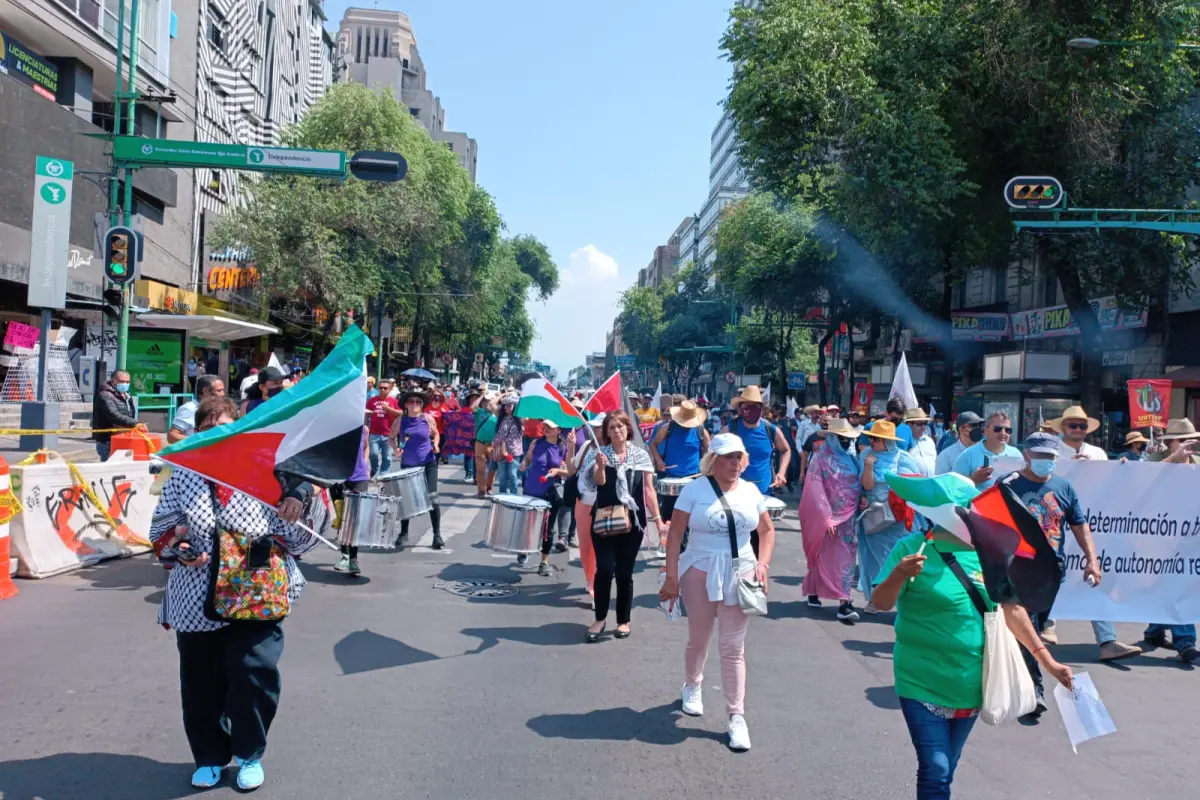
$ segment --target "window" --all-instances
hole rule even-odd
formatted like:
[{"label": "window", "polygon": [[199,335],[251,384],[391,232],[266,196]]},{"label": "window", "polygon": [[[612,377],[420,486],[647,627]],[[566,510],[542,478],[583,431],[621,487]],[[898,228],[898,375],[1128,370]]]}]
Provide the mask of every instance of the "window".
[{"label": "window", "polygon": [[410,110],[410,115],[414,118],[418,118],[419,120],[420,114],[420,109],[416,107],[410,107],[409,112]]},{"label": "window", "polygon": [[362,31],[359,29],[356,36],[356,40],[355,63],[361,63],[362,59],[361,57],[362,43]]},{"label": "window", "polygon": [[215,169],[210,171],[210,173],[207,185],[208,190],[218,194],[219,195],[221,191],[221,175],[220,171]]}]

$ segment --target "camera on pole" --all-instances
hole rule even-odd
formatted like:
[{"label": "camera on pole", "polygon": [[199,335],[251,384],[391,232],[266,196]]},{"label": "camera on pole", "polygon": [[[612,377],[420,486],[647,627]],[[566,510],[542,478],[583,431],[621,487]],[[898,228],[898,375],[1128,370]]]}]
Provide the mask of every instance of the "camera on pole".
[{"label": "camera on pole", "polygon": [[126,285],[135,278],[137,251],[137,243],[136,232],[131,228],[124,226],[115,226],[108,229],[104,238],[105,274],[109,281],[120,286]]}]

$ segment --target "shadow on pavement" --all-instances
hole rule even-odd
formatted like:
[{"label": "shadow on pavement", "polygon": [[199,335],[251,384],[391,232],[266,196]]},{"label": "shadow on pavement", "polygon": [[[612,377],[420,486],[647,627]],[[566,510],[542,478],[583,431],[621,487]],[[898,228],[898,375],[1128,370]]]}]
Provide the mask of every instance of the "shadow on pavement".
[{"label": "shadow on pavement", "polygon": [[[460,563],[454,563],[445,566],[436,576],[428,576],[433,579],[448,581],[478,579],[503,582],[515,585],[521,583],[521,574],[516,572],[512,563],[507,563],[503,565],[484,565]],[[536,569],[536,560],[532,559]]]},{"label": "shadow on pavement", "polygon": [[639,711],[626,707],[604,709],[578,714],[550,714],[533,718],[527,722],[527,727],[541,737],[552,738],[590,740],[633,741],[661,745],[677,745],[690,738],[701,738],[725,742],[725,734],[698,728],[682,728],[677,725],[683,714],[678,712],[678,702]]},{"label": "shadow on pavement", "polygon": [[868,687],[865,691],[865,696],[867,700],[877,707],[886,710],[898,710],[901,708],[900,703],[893,686],[880,686],[878,687]]},{"label": "shadow on pavement", "polygon": [[502,641],[507,641],[540,646],[561,646],[583,644],[587,626],[583,622],[577,623],[552,623],[538,627],[516,627],[468,628],[461,631],[462,635],[481,639],[480,645],[466,654],[479,654],[496,646]]},{"label": "shadow on pavement", "polygon": [[769,582],[787,586],[794,586],[798,587],[802,585],[803,579],[804,576],[782,575],[780,576],[772,576]]},{"label": "shadow on pavement", "polygon": [[132,558],[107,560],[99,564],[81,569],[76,575],[90,582],[90,587],[83,588],[78,591],[107,590],[114,589],[128,591],[149,588],[155,589],[165,587],[167,572],[161,565],[148,556],[137,556]]},{"label": "shadow on pavement", "polygon": [[392,638],[364,629],[349,634],[335,644],[333,648],[334,657],[345,675],[350,675],[432,661],[439,660],[439,656],[410,646]]},{"label": "shadow on pavement", "polygon": [[164,763],[140,756],[106,753],[61,753],[33,759],[0,762],[0,788],[4,797],[21,798],[66,798],[103,797],[107,800],[173,800],[195,796],[196,790],[190,787],[189,779],[195,765],[189,763]]},{"label": "shadow on pavement", "polygon": [[308,582],[327,585],[348,586],[365,585],[370,583],[370,577],[366,575],[351,576],[344,573],[335,572],[331,566],[321,566],[298,560],[297,565],[301,573]]},{"label": "shadow on pavement", "polygon": [[842,640],[841,643],[846,649],[867,657],[882,658],[889,656],[893,653],[894,644],[892,641],[878,642],[855,640]]},{"label": "shadow on pavement", "polygon": [[[1158,652],[1156,656],[1150,657],[1148,653],[1117,661],[1099,661],[1099,648],[1095,644],[1078,643],[1051,646],[1051,651],[1059,662],[1075,664],[1094,664],[1122,672],[1129,672],[1135,667],[1153,666],[1158,667],[1169,667],[1186,671],[1192,668],[1179,661],[1173,648],[1160,648],[1149,652]],[[1145,646],[1145,642],[1138,642],[1141,646]]]},{"label": "shadow on pavement", "polygon": [[165,593],[164,588],[159,590],[155,591],[148,594],[144,597],[144,601],[149,604],[158,605],[161,603]]}]

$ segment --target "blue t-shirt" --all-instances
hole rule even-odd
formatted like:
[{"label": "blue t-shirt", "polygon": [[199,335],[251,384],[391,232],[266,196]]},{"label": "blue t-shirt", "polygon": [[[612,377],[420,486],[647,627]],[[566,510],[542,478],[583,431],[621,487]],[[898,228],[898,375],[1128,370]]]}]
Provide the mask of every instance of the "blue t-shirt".
[{"label": "blue t-shirt", "polygon": [[[1023,458],[1021,451],[1010,445],[1005,445],[1004,449],[998,454],[985,449],[985,442],[981,441],[965,449],[954,462],[953,471],[969,478],[977,470],[984,466],[985,456],[992,462],[999,458]],[[999,476],[993,475],[993,477],[976,487],[981,491],[991,487]]]},{"label": "blue t-shirt", "polygon": [[1018,473],[1014,473],[1003,481],[1037,520],[1048,541],[1058,554],[1062,554],[1063,542],[1069,526],[1083,524],[1086,519],[1076,492],[1068,480],[1058,475],[1053,475],[1044,483],[1038,483]]},{"label": "blue t-shirt", "polygon": [[700,471],[701,443],[699,428],[685,428],[677,424],[672,424],[659,448],[667,468],[666,473],[667,477],[685,477],[695,475]]},{"label": "blue t-shirt", "polygon": [[[896,437],[900,440],[899,447],[901,450],[906,451],[912,447],[913,441],[913,436],[910,426],[906,423],[901,423],[896,426],[895,433]],[[865,426],[865,430],[870,430],[874,424],[873,420]]]},{"label": "blue t-shirt", "polygon": [[761,420],[757,426],[752,428],[743,423],[738,417],[729,426],[729,430],[741,438],[745,446],[749,459],[748,465],[742,476],[746,480],[755,485],[763,495],[770,496],[774,474],[772,458],[775,444],[774,440],[775,426],[765,420]]}]

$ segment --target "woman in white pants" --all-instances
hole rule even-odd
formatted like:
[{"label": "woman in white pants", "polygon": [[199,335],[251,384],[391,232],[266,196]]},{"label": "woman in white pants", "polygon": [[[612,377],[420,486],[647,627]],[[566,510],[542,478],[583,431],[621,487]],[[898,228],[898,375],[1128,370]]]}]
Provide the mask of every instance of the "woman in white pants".
[{"label": "woman in white pants", "polygon": [[[765,588],[774,541],[774,527],[758,487],[740,478],[749,460],[741,437],[728,433],[714,436],[701,463],[701,477],[686,486],[675,503],[668,539],[666,577],[659,596],[668,602],[682,596],[689,624],[689,637],[685,652],[685,682],[681,691],[683,712],[697,717],[703,713],[702,692],[703,671],[714,625],[718,628],[718,640],[731,750],[749,750],[750,740],[744,715],[745,671],[744,645],[748,619],[738,603],[727,512],[721,496],[726,500],[733,517],[738,559],[747,571],[752,571]],[[757,530],[759,535],[759,555],[757,561],[751,544],[751,533]],[[684,531],[689,530],[688,548],[681,558],[680,549]]]}]

